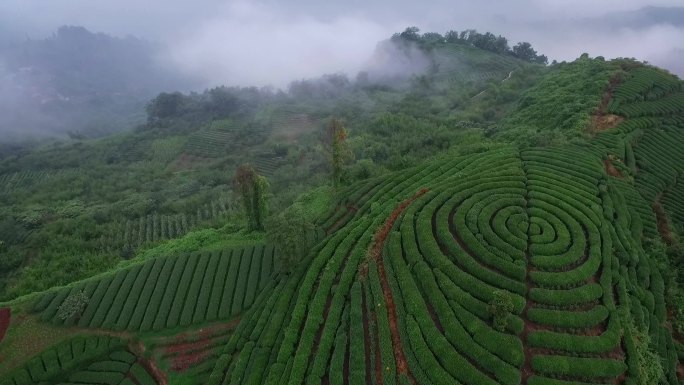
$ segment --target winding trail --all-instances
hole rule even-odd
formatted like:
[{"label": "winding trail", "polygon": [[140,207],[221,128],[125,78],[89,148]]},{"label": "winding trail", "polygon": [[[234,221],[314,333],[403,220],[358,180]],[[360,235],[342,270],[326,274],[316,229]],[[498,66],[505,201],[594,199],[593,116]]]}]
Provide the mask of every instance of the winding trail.
[{"label": "winding trail", "polygon": [[[511,70],[513,71],[510,71],[507,77],[501,81],[501,84],[504,84],[503,83],[511,78],[513,73],[516,70]],[[487,88],[486,88],[471,98],[471,100],[472,100],[478,97],[483,94],[487,91]]]},{"label": "winding trail", "polygon": [[389,285],[383,259],[382,251],[386,240],[395,222],[406,209],[409,205],[429,191],[428,189],[423,188],[410,198],[402,202],[391,214],[383,225],[375,234],[371,246],[368,251],[368,256],[374,259],[377,263],[380,281],[383,294],[387,309],[392,342],[397,371],[397,375],[406,375],[412,384],[416,385],[417,383],[411,372],[406,358],[401,340],[397,318],[398,318],[396,307],[391,289]]}]

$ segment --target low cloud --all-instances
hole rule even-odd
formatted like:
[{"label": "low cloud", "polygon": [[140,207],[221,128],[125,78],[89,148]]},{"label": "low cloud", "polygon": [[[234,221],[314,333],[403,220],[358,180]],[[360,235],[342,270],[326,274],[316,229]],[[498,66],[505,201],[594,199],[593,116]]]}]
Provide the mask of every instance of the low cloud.
[{"label": "low cloud", "polygon": [[280,88],[292,80],[319,76],[324,73],[344,72],[353,76],[370,58],[378,42],[412,24],[426,31],[445,32],[451,29],[476,29],[506,36],[510,42],[527,41],[551,59],[572,60],[584,52],[607,57],[628,56],[665,66],[673,72],[684,75],[679,60],[684,44],[682,23],[677,23],[677,12],[682,12],[681,0],[522,0],[514,2],[503,0],[485,0],[476,3],[433,0],[429,6],[414,1],[394,0],[327,2],[312,0],[293,0],[285,3],[273,0],[196,0],[191,3],[163,0],[122,0],[116,1],[66,0],[51,2],[36,0],[3,0],[0,4],[0,34],[36,38],[46,37],[61,25],[82,25],[91,30],[120,36],[133,35],[163,43],[170,49],[161,59],[188,73],[205,79],[197,88],[219,85],[274,85]]},{"label": "low cloud", "polygon": [[383,26],[366,19],[342,16],[324,22],[304,15],[294,20],[283,17],[272,8],[251,3],[241,2],[227,7],[222,14],[204,22],[186,36],[169,44],[169,59],[182,69],[205,78],[208,84],[250,85],[283,87],[292,80],[339,72],[355,73],[372,54],[377,43],[391,34],[391,27]]},{"label": "low cloud", "polygon": [[680,57],[684,45],[677,45],[684,40],[684,29],[670,25],[654,25],[643,29],[622,28],[610,29],[600,27],[579,29],[571,29],[565,28],[561,31],[565,37],[561,40],[554,32],[547,36],[541,36],[536,39],[536,47],[551,58],[559,60],[572,60],[585,52],[593,56],[603,56],[607,58],[626,57],[631,57],[664,67],[679,75],[684,75],[684,68],[673,59]]}]

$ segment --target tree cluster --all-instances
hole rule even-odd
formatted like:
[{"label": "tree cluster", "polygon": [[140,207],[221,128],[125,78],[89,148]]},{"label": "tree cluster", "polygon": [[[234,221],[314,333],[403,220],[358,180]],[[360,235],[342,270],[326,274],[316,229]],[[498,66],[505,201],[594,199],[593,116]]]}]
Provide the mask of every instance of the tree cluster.
[{"label": "tree cluster", "polygon": [[519,42],[511,48],[507,39],[501,35],[497,36],[490,32],[480,33],[473,29],[461,31],[450,30],[443,35],[435,32],[428,32],[421,34],[419,28],[415,27],[408,27],[403,32],[394,34],[391,39],[396,42],[412,42],[426,48],[431,48],[438,45],[449,44],[464,44],[468,45],[499,54],[507,54],[526,61],[542,64],[548,64],[548,58],[544,55],[537,53],[529,42]]},{"label": "tree cluster", "polygon": [[247,88],[221,86],[198,93],[183,94],[179,92],[161,93],[146,105],[147,119],[147,128],[151,128],[169,123],[174,120],[182,120],[195,123],[228,118],[238,118],[252,115],[265,103],[275,99],[279,96],[270,89],[261,89],[254,87],[245,87]]},{"label": "tree cluster", "polygon": [[343,169],[345,164],[352,159],[352,154],[346,142],[347,136],[347,132],[342,122],[337,119],[331,119],[327,127],[325,135],[324,142],[331,163],[333,184],[336,186],[341,182]]},{"label": "tree cluster", "polygon": [[234,188],[241,197],[248,221],[248,231],[259,231],[264,230],[264,222],[267,212],[267,199],[268,183],[265,177],[258,175],[253,167],[247,164],[239,166],[233,180],[233,184]]},{"label": "tree cluster", "polygon": [[275,246],[278,251],[278,256],[279,270],[286,273],[291,272],[294,268],[306,255],[309,251],[315,240],[315,227],[311,221],[307,218],[303,210],[298,206],[292,206],[283,212],[268,219],[266,225],[267,239]]}]

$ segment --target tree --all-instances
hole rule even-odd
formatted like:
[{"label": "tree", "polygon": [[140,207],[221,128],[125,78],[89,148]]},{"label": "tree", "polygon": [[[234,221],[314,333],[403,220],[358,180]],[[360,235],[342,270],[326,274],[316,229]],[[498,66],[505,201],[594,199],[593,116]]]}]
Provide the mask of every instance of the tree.
[{"label": "tree", "polygon": [[62,304],[58,307],[57,317],[62,320],[67,320],[73,318],[71,317],[80,316],[82,314],[89,301],[89,299],[83,290],[78,290],[67,297]]},{"label": "tree", "polygon": [[236,171],[233,181],[233,187],[241,197],[247,218],[248,222],[248,231],[252,231],[256,230],[260,231],[264,229],[263,221],[267,213],[267,200],[266,196],[269,185],[265,177],[258,175],[253,167],[248,164],[242,164]]},{"label": "tree", "polygon": [[291,272],[295,267],[309,251],[315,240],[314,233],[315,227],[308,219],[302,209],[299,206],[290,208],[276,216],[269,218],[266,225],[267,239],[273,244],[277,251],[277,256],[281,272]]},{"label": "tree", "polygon": [[435,32],[428,32],[423,34],[421,39],[424,44],[430,45],[434,45],[445,42],[445,38],[440,34]]},{"label": "tree", "polygon": [[547,56],[543,55],[538,55],[534,60],[535,63],[546,65],[548,64],[548,60]]},{"label": "tree", "polygon": [[327,149],[328,155],[331,163],[333,184],[335,186],[339,185],[342,176],[342,172],[345,164],[353,157],[346,141],[347,135],[346,129],[341,121],[333,118],[329,123],[325,134],[324,143]]},{"label": "tree", "polygon": [[495,39],[494,48],[494,52],[500,53],[504,53],[509,52],[510,48],[508,44],[508,40],[504,37],[500,35]]},{"label": "tree", "polygon": [[461,41],[458,31],[450,30],[444,35],[446,42],[451,43],[460,43]]},{"label": "tree", "polygon": [[537,52],[534,50],[529,42],[520,42],[512,48],[513,55],[518,58],[524,60],[532,62],[537,58]]},{"label": "tree", "polygon": [[504,332],[507,326],[507,319],[514,309],[514,304],[510,294],[506,291],[502,290],[496,290],[493,294],[493,299],[489,302],[488,309],[493,318],[493,326],[495,329]]},{"label": "tree", "polygon": [[178,116],[185,102],[185,96],[179,92],[175,92],[173,93],[161,93],[146,106],[146,110],[149,122],[153,122],[157,120]]},{"label": "tree", "polygon": [[401,38],[408,41],[414,41],[416,42],[420,40],[420,33],[419,35],[420,29],[417,27],[413,26],[411,27],[407,27],[404,32],[400,33]]}]

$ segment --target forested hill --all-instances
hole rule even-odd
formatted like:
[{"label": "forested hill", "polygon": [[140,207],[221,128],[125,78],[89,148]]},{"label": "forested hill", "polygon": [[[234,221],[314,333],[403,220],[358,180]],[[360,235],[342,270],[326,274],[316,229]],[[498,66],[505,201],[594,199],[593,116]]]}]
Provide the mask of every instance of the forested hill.
[{"label": "forested hill", "polygon": [[193,85],[190,79],[162,63],[160,45],[132,37],[118,38],[101,33],[93,33],[82,27],[63,26],[49,38],[2,41],[0,48],[0,133],[5,143],[13,139],[19,140],[34,137],[63,137],[69,134],[73,136],[96,137],[132,128],[144,119],[144,105],[151,97],[164,90],[188,89]]},{"label": "forested hill", "polygon": [[[666,71],[631,59],[580,58],[550,65],[525,42],[511,46],[501,37],[473,32],[437,34],[408,29],[380,45],[367,71],[351,79],[341,73],[293,82],[287,91],[219,86],[201,93],[164,92],[147,104],[147,119],[132,132],[96,140],[77,140],[5,152],[0,165],[0,257],[0,349],[0,385],[46,384],[195,385],[281,384],[522,385],[680,385],[684,379],[684,244],[684,82]],[[382,75],[383,60],[402,64]]]}]

